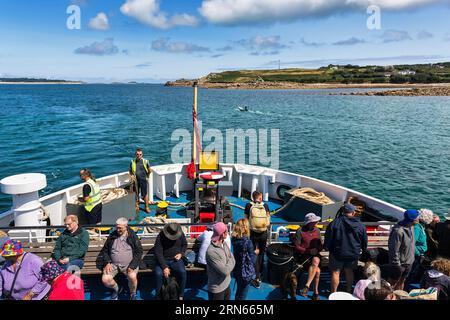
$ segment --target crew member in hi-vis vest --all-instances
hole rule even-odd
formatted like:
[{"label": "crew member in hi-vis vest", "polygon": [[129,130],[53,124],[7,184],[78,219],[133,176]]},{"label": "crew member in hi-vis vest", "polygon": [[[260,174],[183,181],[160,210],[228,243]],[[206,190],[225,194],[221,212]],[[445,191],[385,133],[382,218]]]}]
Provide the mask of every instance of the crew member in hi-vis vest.
[{"label": "crew member in hi-vis vest", "polygon": [[131,160],[129,170],[130,175],[131,175],[134,182],[136,194],[136,212],[139,212],[140,208],[140,196],[144,199],[145,203],[145,212],[149,213],[150,211],[149,205],[148,188],[148,181],[151,170],[149,163],[149,161],[143,158],[143,153],[141,149],[137,149],[135,154],[135,158]]},{"label": "crew member in hi-vis vest", "polygon": [[91,225],[100,224],[102,220],[102,197],[100,188],[94,177],[91,172],[87,169],[80,169],[80,177],[85,183],[83,187],[83,194],[79,199],[83,204],[84,212],[84,216],[87,222],[87,224]]}]

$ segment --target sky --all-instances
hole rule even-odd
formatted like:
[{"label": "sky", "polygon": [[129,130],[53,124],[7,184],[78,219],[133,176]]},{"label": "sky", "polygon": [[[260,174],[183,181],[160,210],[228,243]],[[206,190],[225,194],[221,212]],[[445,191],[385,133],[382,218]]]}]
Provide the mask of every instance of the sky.
[{"label": "sky", "polygon": [[97,82],[134,81],[157,83],[183,78],[198,78],[213,72],[242,69],[270,69],[300,67],[314,68],[331,64],[385,65],[450,61],[450,0],[38,0],[0,0],[0,77],[36,77]]}]

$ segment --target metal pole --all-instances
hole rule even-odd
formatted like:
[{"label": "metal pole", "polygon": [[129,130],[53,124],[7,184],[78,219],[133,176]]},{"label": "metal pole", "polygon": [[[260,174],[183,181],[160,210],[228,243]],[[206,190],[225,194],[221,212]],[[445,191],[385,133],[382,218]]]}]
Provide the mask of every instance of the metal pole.
[{"label": "metal pole", "polygon": [[[193,125],[193,143],[192,154],[192,158],[194,165],[198,161],[197,156],[197,130],[196,125],[198,110],[198,83],[196,80],[193,85],[194,91],[193,109],[195,117]],[[196,171],[195,176],[196,178],[197,173]]]}]

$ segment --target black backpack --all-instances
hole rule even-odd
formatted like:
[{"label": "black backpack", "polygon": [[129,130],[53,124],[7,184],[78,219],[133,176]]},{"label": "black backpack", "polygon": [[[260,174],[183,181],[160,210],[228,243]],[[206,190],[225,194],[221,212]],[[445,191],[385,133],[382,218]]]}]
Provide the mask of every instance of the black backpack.
[{"label": "black backpack", "polygon": [[175,277],[169,276],[171,277],[167,278],[164,277],[163,282],[163,284],[158,293],[158,299],[161,300],[179,300],[180,294],[180,288],[175,278]]}]

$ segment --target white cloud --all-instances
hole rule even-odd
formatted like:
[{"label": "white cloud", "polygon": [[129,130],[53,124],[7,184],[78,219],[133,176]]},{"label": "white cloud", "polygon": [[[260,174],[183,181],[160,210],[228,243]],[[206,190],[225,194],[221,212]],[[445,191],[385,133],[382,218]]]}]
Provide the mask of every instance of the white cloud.
[{"label": "white cloud", "polygon": [[437,3],[449,3],[449,0],[203,0],[201,7],[199,9],[200,14],[210,22],[216,24],[231,25],[248,24],[262,22],[274,22],[296,20],[302,18],[318,16],[329,16],[338,13],[355,10],[364,10],[370,5],[376,5],[380,6],[381,10],[398,10],[407,9]]},{"label": "white cloud", "polygon": [[89,20],[89,26],[91,29],[100,30],[106,30],[110,29],[108,18],[105,13],[101,12],[97,14],[97,16]]},{"label": "white cloud", "polygon": [[333,45],[342,46],[348,46],[355,45],[367,42],[363,39],[358,38],[354,37],[352,37],[350,38],[345,40],[341,40],[334,43],[333,44]]},{"label": "white cloud", "polygon": [[417,33],[417,39],[421,40],[433,38],[434,36],[433,34],[425,30],[423,30]]},{"label": "white cloud", "polygon": [[176,14],[172,16],[169,16],[164,12],[160,10],[160,0],[127,0],[120,8],[121,12],[125,15],[133,18],[144,24],[160,29],[168,29],[177,26],[197,26],[199,22],[197,18],[188,14]]},{"label": "white cloud", "polygon": [[119,53],[119,49],[114,43],[114,39],[112,38],[108,38],[100,42],[94,42],[91,44],[83,47],[77,48],[74,52],[74,53],[79,54],[92,55],[97,56],[114,55]]},{"label": "white cloud", "polygon": [[381,35],[381,39],[382,37],[384,43],[394,42],[398,42],[408,40],[412,40],[412,39],[408,33],[408,32],[401,30],[388,29]]},{"label": "white cloud", "polygon": [[195,44],[183,42],[171,42],[169,38],[161,38],[153,41],[151,46],[152,50],[161,52],[176,53],[185,53],[190,54],[196,52],[210,52],[210,48],[199,46]]},{"label": "white cloud", "polygon": [[256,36],[254,37],[237,41],[236,42],[237,44],[246,48],[250,50],[254,50],[275,49],[279,49],[286,48],[286,46],[281,43],[280,40],[281,40],[280,36],[266,36],[268,37],[260,36]]}]

